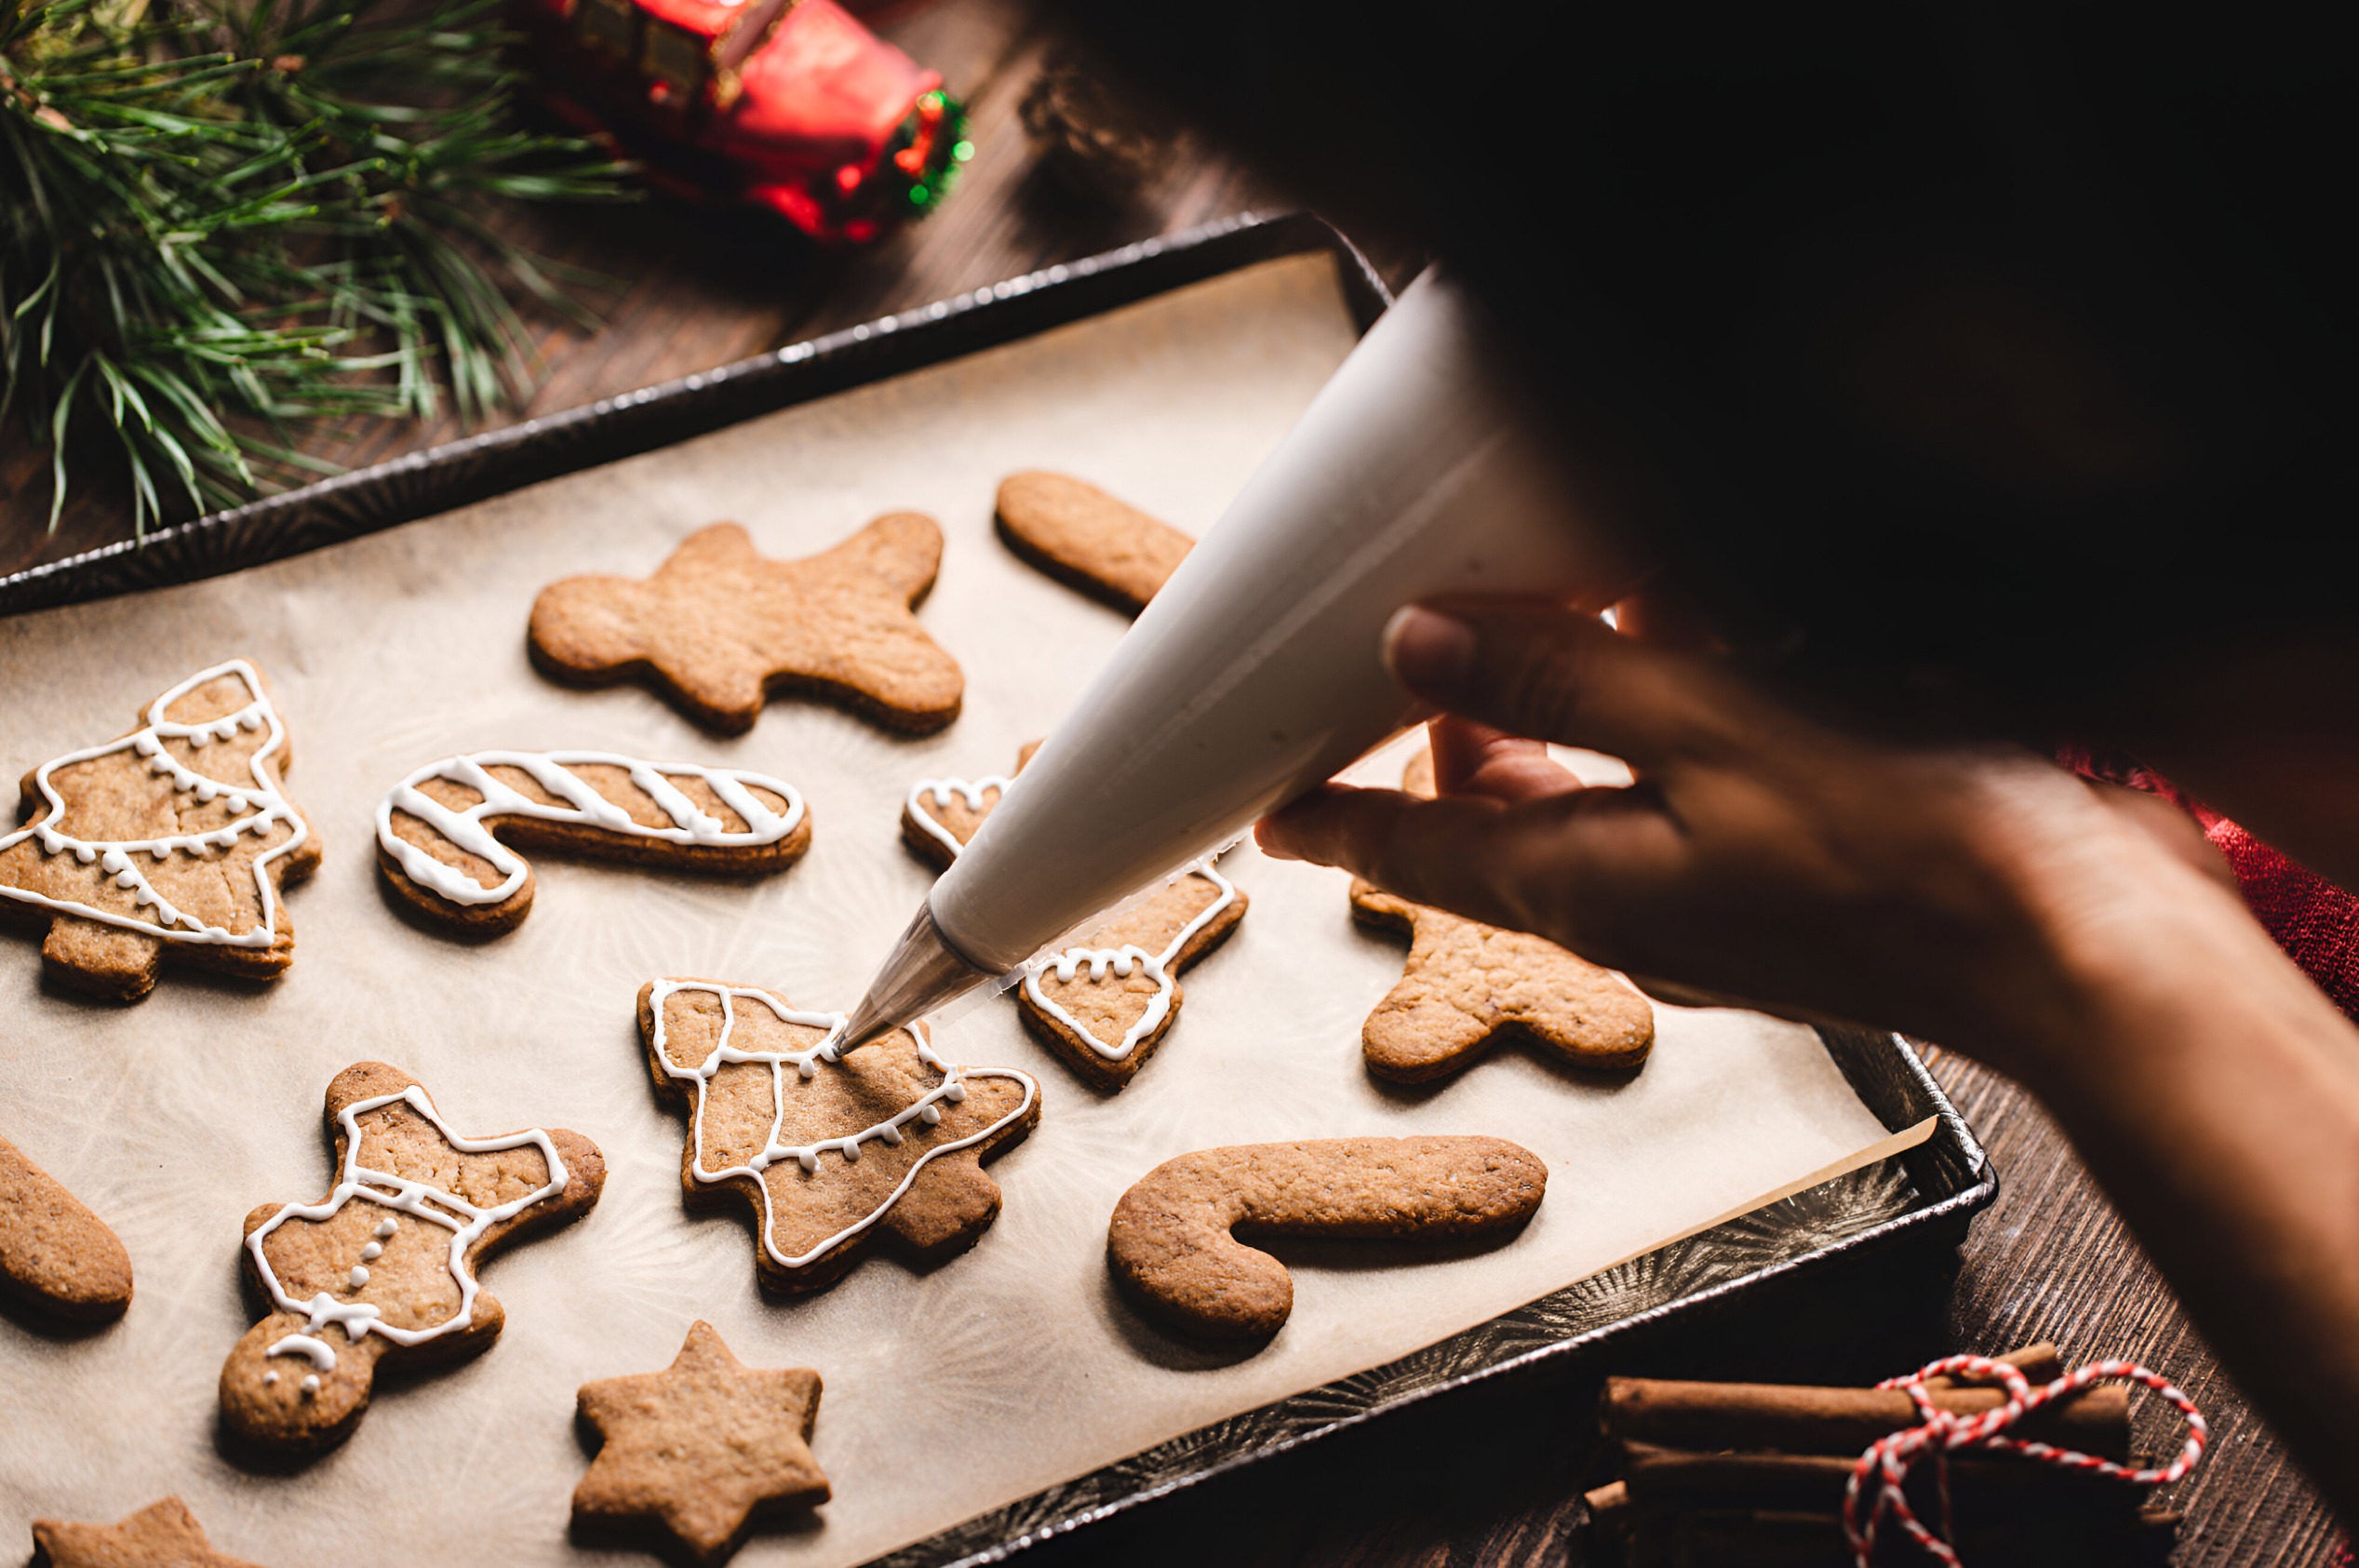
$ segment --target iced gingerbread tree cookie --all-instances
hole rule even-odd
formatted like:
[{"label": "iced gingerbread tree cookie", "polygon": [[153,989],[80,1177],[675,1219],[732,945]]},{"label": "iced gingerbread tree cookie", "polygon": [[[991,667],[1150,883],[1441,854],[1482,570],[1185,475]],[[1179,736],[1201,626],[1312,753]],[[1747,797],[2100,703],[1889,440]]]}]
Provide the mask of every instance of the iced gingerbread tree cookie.
[{"label": "iced gingerbread tree cookie", "polygon": [[[1048,967],[1028,976],[1019,990],[1019,1010],[1029,1030],[1091,1081],[1118,1091],[1136,1074],[1175,1023],[1184,998],[1176,976],[1230,936],[1247,911],[1248,899],[1213,865],[1182,874],[1149,896],[1133,903],[1080,945],[1062,952]],[[972,780],[947,778],[921,780],[905,799],[901,833],[911,851],[938,867],[945,869],[979,829],[1013,780],[997,775]],[[1019,757],[1018,772],[1038,747],[1034,742]]]},{"label": "iced gingerbread tree cookie", "polygon": [[606,1175],[598,1147],[576,1132],[535,1129],[480,1139],[455,1133],[412,1076],[381,1063],[364,1062],[344,1069],[328,1086],[326,1113],[335,1140],[338,1182],[318,1202],[263,1205],[246,1218],[245,1262],[273,1310],[240,1340],[221,1373],[220,1401],[226,1427],[243,1439],[287,1453],[315,1452],[347,1437],[369,1405],[380,1361],[417,1368],[454,1360],[487,1348],[503,1325],[503,1310],[475,1279],[476,1265],[509,1241],[570,1222],[596,1204]]},{"label": "iced gingerbread tree cookie", "polygon": [[665,978],[641,988],[638,1018],[655,1083],[690,1116],[681,1184],[694,1207],[749,1207],[757,1225],[757,1270],[765,1288],[792,1294],[823,1289],[843,1276],[870,1244],[884,1237],[920,1260],[948,1256],[972,1246],[998,1215],[1002,1195],[980,1163],[1022,1137],[1039,1119],[1040,1091],[1031,1076],[1010,1068],[959,1066],[943,1062],[918,1027],[896,1032],[838,1058],[833,1047],[848,1022],[843,1014],[803,1010],[767,989],[700,980]]},{"label": "iced gingerbread tree cookie", "polygon": [[561,581],[542,591],[529,616],[529,647],[541,669],[559,679],[596,684],[643,675],[695,721],[728,734],[750,730],[769,693],[802,691],[830,699],[889,729],[927,733],[950,724],[961,709],[964,676],[956,661],[926,634],[913,611],[935,582],[943,539],[933,519],[912,512],[878,517],[857,534],[816,556],[784,561],[760,556],[743,527],[718,523],[688,537],[650,579],[584,575]]},{"label": "iced gingerbread tree cookie", "polygon": [[128,1306],[134,1287],[129,1255],[111,1227],[7,1140],[0,1136],[0,1293],[38,1312],[88,1322],[119,1318]]},{"label": "iced gingerbread tree cookie", "polygon": [[153,701],[140,728],[122,737],[43,762],[21,784],[27,826],[0,837],[0,910],[47,928],[42,952],[47,969],[60,983],[112,999],[132,1000],[152,989],[167,959],[244,978],[275,979],[290,966],[295,939],[280,893],[286,884],[308,875],[319,862],[319,843],[280,784],[288,751],[287,730],[255,665],[239,658],[196,673]]},{"label": "iced gingerbread tree cookie", "polygon": [[753,875],[782,871],[803,856],[812,838],[810,812],[794,786],[762,773],[687,764],[660,764],[600,751],[490,751],[442,759],[414,771],[380,802],[376,814],[379,867],[388,885],[410,908],[462,933],[486,936],[512,930],[529,913],[535,891],[534,875],[516,849],[547,849],[589,858],[721,874]]},{"label": "iced gingerbread tree cookie", "polygon": [[[1461,1071],[1503,1040],[1528,1039],[1573,1065],[1602,1069],[1634,1069],[1645,1061],[1655,1038],[1653,1004],[1619,977],[1536,935],[1494,928],[1387,893],[1362,879],[1355,879],[1350,893],[1355,919],[1369,929],[1409,933],[1412,945],[1401,980],[1370,1014],[1363,1026],[1363,1054],[1370,1072],[1398,1081],[1427,1081]],[[1431,755],[1421,752],[1404,770],[1403,789],[1428,797],[1435,792]]]},{"label": "iced gingerbread tree cookie", "polygon": [[997,499],[996,524],[1002,539],[1018,556],[1053,578],[1130,614],[1136,614],[1150,600],[1194,546],[1190,536],[1079,479],[1058,474],[1035,471],[1013,475],[1001,483]]}]

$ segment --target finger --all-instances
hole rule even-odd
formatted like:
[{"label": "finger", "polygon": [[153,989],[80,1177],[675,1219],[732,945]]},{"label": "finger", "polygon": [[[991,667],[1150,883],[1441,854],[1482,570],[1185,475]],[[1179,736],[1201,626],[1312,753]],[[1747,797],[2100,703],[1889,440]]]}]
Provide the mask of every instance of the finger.
[{"label": "finger", "polygon": [[1443,796],[1479,796],[1508,803],[1543,797],[1582,787],[1580,779],[1549,757],[1545,743],[1512,736],[1473,721],[1446,715],[1428,722],[1437,794]]},{"label": "finger", "polygon": [[2162,846],[2167,851],[2242,896],[2233,868],[2192,816],[2171,801],[2142,790],[2097,780],[2084,779],[2098,799]]}]

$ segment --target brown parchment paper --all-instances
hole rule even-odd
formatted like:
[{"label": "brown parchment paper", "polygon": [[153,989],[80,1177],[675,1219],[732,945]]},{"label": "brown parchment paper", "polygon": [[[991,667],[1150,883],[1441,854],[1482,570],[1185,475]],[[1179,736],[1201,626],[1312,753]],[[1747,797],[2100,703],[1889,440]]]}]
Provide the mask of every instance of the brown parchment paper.
[{"label": "brown parchment paper", "polygon": [[[958,1018],[942,1036],[954,1058],[1028,1068],[1046,1092],[1039,1132],[994,1165],[1006,1210],[973,1253],[925,1275],[877,1257],[820,1298],[778,1305],[758,1295],[747,1225],[686,1214],[678,1184],[684,1122],[653,1097],[632,1015],[644,979],[683,973],[771,985],[807,1005],[846,1008],[930,879],[896,840],[901,797],[917,777],[1002,771],[1078,693],[1126,623],[1019,563],[991,533],[996,482],[1024,466],[1070,470],[1199,532],[1286,430],[1354,340],[1329,260],[1279,261],[1033,339],[332,549],[204,583],[0,622],[0,768],[6,774],[124,730],[151,695],[207,663],[247,654],[269,673],[291,730],[290,791],[326,843],[323,870],[290,897],[298,958],[283,983],[253,989],[172,976],[134,1007],[98,1006],[45,986],[34,941],[0,935],[0,1129],[115,1226],[135,1261],[138,1297],[121,1324],[74,1338],[0,1317],[0,1561],[25,1550],[34,1516],[110,1521],[170,1491],[187,1498],[221,1548],[266,1564],[566,1563],[600,1556],[568,1542],[568,1496],[586,1463],[570,1417],[580,1383],[667,1364],[692,1319],[709,1318],[748,1363],[818,1367],[826,1380],[815,1442],[836,1497],[809,1522],[756,1536],[742,1562],[848,1565],[1213,1420],[1397,1357],[1854,1155],[1883,1136],[1806,1029],[1737,1012],[1663,1011],[1654,1060],[1629,1081],[1583,1080],[1511,1052],[1423,1092],[1380,1087],[1360,1066],[1360,1021],[1400,974],[1402,948],[1354,931],[1342,875],[1234,851],[1224,864],[1253,905],[1229,945],[1185,975],[1185,1012],[1152,1065],[1119,1096],[1095,1094],[1026,1039],[1004,1000]],[[492,1261],[483,1277],[509,1320],[490,1352],[452,1371],[386,1385],[348,1445],[289,1474],[244,1471],[216,1449],[215,1378],[252,1312],[237,1273],[241,1216],[257,1202],[315,1199],[330,1183],[320,1096],[335,1071],[371,1057],[417,1072],[461,1132],[568,1126],[596,1139],[611,1167],[602,1204],[583,1223]],[[733,517],[771,555],[809,554],[900,506],[939,518],[948,546],[924,621],[968,671],[965,716],[938,737],[898,740],[824,706],[781,702],[740,740],[706,737],[639,688],[568,691],[533,674],[522,633],[537,588],[575,570],[646,574],[690,529]],[[1544,1156],[1552,1180],[1538,1219],[1511,1244],[1441,1264],[1359,1266],[1327,1253],[1296,1264],[1296,1313],[1273,1346],[1243,1360],[1192,1350],[1141,1325],[1111,1293],[1103,1227],[1119,1192],[1167,1156],[1226,1143],[1415,1131],[1499,1133]],[[580,747],[757,767],[798,783],[814,811],[815,846],[785,877],[743,885],[537,857],[539,901],[518,932],[482,947],[449,942],[397,919],[376,885],[369,814],[385,789],[425,760],[486,746]]]}]

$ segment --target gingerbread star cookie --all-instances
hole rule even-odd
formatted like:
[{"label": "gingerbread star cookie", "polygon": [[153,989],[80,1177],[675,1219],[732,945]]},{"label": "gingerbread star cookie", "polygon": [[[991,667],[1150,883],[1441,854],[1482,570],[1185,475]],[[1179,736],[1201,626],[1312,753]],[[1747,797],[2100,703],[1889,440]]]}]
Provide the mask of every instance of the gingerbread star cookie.
[{"label": "gingerbread star cookie", "polygon": [[444,759],[415,771],[381,801],[376,813],[379,867],[388,885],[413,909],[465,934],[486,936],[511,930],[529,913],[536,883],[517,848],[554,849],[585,857],[713,873],[749,875],[782,871],[804,855],[811,838],[811,818],[798,790],[767,774],[688,764],[660,764],[600,751],[490,751]]},{"label": "gingerbread star cookie", "polygon": [[822,1392],[821,1374],[810,1369],[768,1370],[744,1367],[709,1322],[694,1322],[676,1360],[664,1372],[616,1377],[585,1385],[578,1391],[578,1416],[601,1441],[596,1458],[572,1494],[576,1528],[596,1531],[642,1523],[658,1529],[696,1564],[716,1564],[734,1551],[757,1514],[813,1507],[829,1500],[829,1482],[809,1448]]},{"label": "gingerbread star cookie", "polygon": [[692,1206],[751,1208],[758,1228],[757,1276],[772,1291],[805,1293],[833,1284],[881,1236],[923,1261],[946,1256],[972,1246],[999,1213],[1002,1196],[979,1163],[1021,1138],[1039,1119],[1039,1089],[1030,1075],[1008,1068],[958,1066],[942,1061],[918,1028],[904,1029],[838,1058],[833,1046],[848,1022],[843,1014],[799,1009],[773,991],[702,980],[666,979],[647,984],[639,994],[638,1019],[657,1087],[690,1114],[681,1183]]},{"label": "gingerbread star cookie", "polygon": [[1020,556],[1054,579],[1133,615],[1149,601],[1194,546],[1188,535],[1081,480],[1059,474],[1033,471],[1009,476],[999,489],[995,518],[1002,540]]},{"label": "gingerbread star cookie", "polygon": [[[1411,948],[1401,980],[1368,1016],[1363,1026],[1363,1053],[1370,1072],[1398,1081],[1427,1081],[1460,1071],[1503,1039],[1529,1039],[1577,1067],[1631,1069],[1643,1063],[1655,1040],[1652,1002],[1617,976],[1536,935],[1497,929],[1402,899],[1355,878],[1350,894],[1355,918],[1365,927],[1410,933]],[[1421,753],[1405,769],[1403,788],[1429,797],[1435,791],[1430,754]]]},{"label": "gingerbread star cookie", "polygon": [[558,679],[596,684],[643,674],[694,720],[728,734],[749,730],[770,692],[800,691],[828,698],[889,729],[926,733],[947,726],[960,712],[964,677],[956,661],[931,639],[912,612],[934,583],[943,548],[939,527],[920,513],[897,513],[878,517],[851,538],[816,556],[784,561],[760,556],[743,527],[717,523],[688,537],[650,580],[585,575],[561,581],[543,590],[530,612],[529,646],[539,666]]},{"label": "gingerbread star cookie", "polygon": [[247,1266],[274,1310],[234,1348],[220,1376],[220,1403],[229,1429],[250,1441],[294,1454],[319,1450],[347,1437],[369,1405],[380,1361],[414,1367],[450,1361],[487,1348],[504,1324],[503,1309],[477,1282],[473,1269],[484,1257],[512,1240],[568,1223],[596,1204],[606,1175],[598,1147],[576,1132],[536,1129],[484,1138],[454,1132],[413,1077],[382,1063],[364,1062],[340,1072],[327,1092],[327,1114],[335,1143],[338,1183],[317,1202],[262,1205],[246,1217]]},{"label": "gingerbread star cookie", "polygon": [[141,727],[115,740],[49,759],[26,775],[21,787],[28,825],[0,837],[0,909],[47,928],[42,953],[47,972],[60,983],[112,999],[132,1000],[152,989],[166,959],[252,980],[276,978],[292,963],[293,932],[280,895],[284,885],[309,875],[320,860],[318,842],[280,785],[288,757],[287,730],[255,665],[239,658],[196,673],[154,700]]},{"label": "gingerbread star cookie", "polygon": [[79,1320],[107,1320],[121,1316],[130,1302],[133,1287],[131,1263],[122,1243],[108,1226],[4,1137],[0,1137],[0,1292],[36,1310]]},{"label": "gingerbread star cookie", "polygon": [[50,1568],[257,1568],[252,1562],[213,1549],[203,1528],[181,1497],[168,1496],[109,1526],[39,1519],[33,1525],[36,1564]]},{"label": "gingerbread star cookie", "polygon": [[[1025,981],[1019,991],[1019,1011],[1028,1029],[1092,1082],[1117,1091],[1135,1076],[1176,1021],[1183,998],[1177,974],[1224,942],[1241,921],[1250,901],[1213,865],[1185,873],[1131,906]],[[922,858],[945,869],[972,838],[1013,780],[997,775],[972,780],[950,778],[921,780],[904,800],[903,840]],[[1019,757],[1018,772],[1038,747],[1028,744]]]}]

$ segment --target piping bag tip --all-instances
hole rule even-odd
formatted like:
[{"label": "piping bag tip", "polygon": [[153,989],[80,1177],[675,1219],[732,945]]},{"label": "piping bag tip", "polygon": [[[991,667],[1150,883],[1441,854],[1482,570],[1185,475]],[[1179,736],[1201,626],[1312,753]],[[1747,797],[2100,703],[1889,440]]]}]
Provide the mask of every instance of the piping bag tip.
[{"label": "piping bag tip", "polygon": [[951,945],[936,928],[929,906],[922,904],[851,1015],[833,1054],[838,1056],[930,1014],[962,995],[1000,979],[999,972],[976,966]]}]

